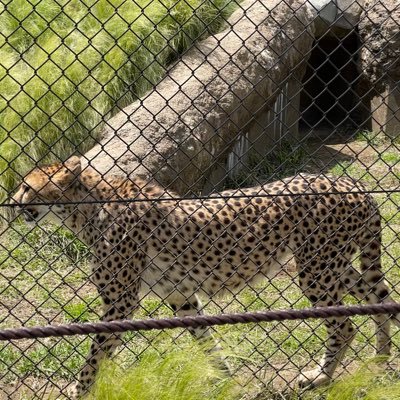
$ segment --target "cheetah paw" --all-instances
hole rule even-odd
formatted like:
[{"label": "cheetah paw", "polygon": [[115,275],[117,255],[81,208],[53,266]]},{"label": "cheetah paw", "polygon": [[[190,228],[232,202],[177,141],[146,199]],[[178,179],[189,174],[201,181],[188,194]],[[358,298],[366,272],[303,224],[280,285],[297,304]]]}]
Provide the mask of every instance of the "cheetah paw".
[{"label": "cheetah paw", "polygon": [[321,386],[326,384],[330,382],[331,381],[331,377],[330,377],[318,368],[312,370],[301,373],[297,379],[297,383],[299,387],[309,389]]},{"label": "cheetah paw", "polygon": [[82,397],[83,396],[81,386],[80,384],[76,382],[77,383],[71,383],[66,389],[67,396],[69,400],[80,400]]}]

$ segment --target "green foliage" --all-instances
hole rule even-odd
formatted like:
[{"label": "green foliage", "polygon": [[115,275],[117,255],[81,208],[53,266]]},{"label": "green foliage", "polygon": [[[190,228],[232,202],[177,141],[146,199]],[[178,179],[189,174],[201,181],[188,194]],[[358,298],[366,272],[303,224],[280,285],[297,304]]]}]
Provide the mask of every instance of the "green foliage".
[{"label": "green foliage", "polygon": [[337,176],[347,176],[351,177],[355,179],[360,179],[360,175],[361,175],[365,174],[365,170],[363,170],[360,166],[355,164],[354,162],[348,161],[343,161],[338,163],[329,170],[329,174],[330,173]]},{"label": "green foliage", "polygon": [[116,105],[121,107],[141,96],[160,80],[168,64],[196,40],[209,33],[217,31],[235,8],[236,3],[230,0],[165,0],[33,0],[12,0],[0,6],[0,83],[1,87],[0,112],[0,201],[4,200],[5,196],[34,164],[65,159],[78,150],[83,152],[92,146],[104,122],[115,110]]},{"label": "green foliage", "polygon": [[245,165],[238,174],[226,179],[225,188],[229,188],[248,187],[283,178],[298,173],[303,167],[308,155],[304,148],[289,141],[283,141],[273,148],[267,156],[251,154]]},{"label": "green foliage", "polygon": [[356,141],[364,142],[372,146],[378,146],[383,144],[387,142],[388,138],[383,133],[379,133],[371,131],[364,130],[357,133],[355,136]]},{"label": "green foliage", "polygon": [[326,400],[396,400],[400,398],[400,382],[398,382],[398,374],[386,372],[379,368],[377,364],[370,363],[366,367],[362,368],[352,375],[348,376],[334,384],[330,387],[326,395]]},{"label": "green foliage", "polygon": [[77,370],[82,366],[85,361],[84,355],[89,352],[90,338],[80,339],[73,338],[68,341],[58,338],[47,339],[47,346],[42,345],[31,349],[28,354],[16,346],[12,346],[5,342],[0,343],[0,370],[2,378],[2,385],[9,379],[15,379],[15,370],[14,365],[18,364],[18,372],[19,376],[30,375],[40,377],[45,371],[56,371],[55,375],[58,379],[68,377],[68,371]]},{"label": "green foliage", "polygon": [[[85,400],[148,400],[156,399],[193,400],[242,399],[245,392],[250,400],[256,397],[248,396],[255,389],[250,387],[243,388],[239,387],[239,383],[222,375],[220,371],[214,367],[212,361],[200,347],[192,345],[190,349],[174,350],[162,357],[155,351],[148,351],[137,366],[126,371],[111,361],[105,361],[102,365],[96,384],[91,393]],[[355,372],[337,380],[332,385],[315,390],[299,392],[291,391],[284,398],[288,400],[323,400],[396,400],[400,398],[400,382],[398,382],[398,371],[385,371],[377,358]]]},{"label": "green foliage", "polygon": [[377,195],[375,197],[378,202],[381,215],[385,223],[396,224],[400,224],[400,214],[399,210],[400,198],[400,193],[390,193],[392,194]]},{"label": "green foliage", "polygon": [[387,164],[392,166],[396,164],[400,161],[400,155],[398,151],[394,152],[388,151],[390,152],[385,152],[381,154],[379,158]]},{"label": "green foliage", "polygon": [[100,300],[97,298],[91,299],[87,297],[83,300],[79,300],[71,301],[63,306],[63,310],[65,314],[65,319],[69,322],[88,322],[93,320],[93,316],[90,312],[88,308],[89,303],[92,307],[95,302],[98,306],[100,304]]},{"label": "green foliage", "polygon": [[94,389],[84,400],[172,400],[230,400],[242,398],[240,394],[242,390],[232,379],[225,376],[218,367],[214,366],[214,360],[199,347],[194,344],[189,348],[182,350],[174,349],[162,357],[155,350],[148,350],[137,366],[130,369],[124,370],[111,361],[103,362]]}]

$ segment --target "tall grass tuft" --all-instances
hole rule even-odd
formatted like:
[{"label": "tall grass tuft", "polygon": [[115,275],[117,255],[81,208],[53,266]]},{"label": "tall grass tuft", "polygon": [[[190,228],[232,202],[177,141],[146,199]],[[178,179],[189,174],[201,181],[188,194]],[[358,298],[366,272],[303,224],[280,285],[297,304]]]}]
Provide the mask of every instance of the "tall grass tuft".
[{"label": "tall grass tuft", "polygon": [[386,372],[379,364],[372,362],[328,387],[298,393],[289,391],[285,393],[270,391],[264,387],[260,393],[260,387],[250,384],[244,387],[230,378],[226,377],[211,361],[209,356],[195,343],[194,346],[183,350],[175,348],[162,358],[155,350],[147,350],[137,366],[126,371],[111,361],[105,361],[101,366],[96,383],[91,393],[83,400],[224,400],[284,398],[290,400],[399,400],[400,394],[399,371]]},{"label": "tall grass tuft", "polygon": [[0,5],[0,201],[4,200],[5,196],[34,164],[65,159],[77,150],[82,152],[90,148],[98,136],[105,119],[116,111],[116,106],[122,107],[145,93],[165,74],[166,66],[196,40],[218,30],[235,8],[236,3],[232,0],[29,0],[11,0]]},{"label": "tall grass tuft", "polygon": [[189,349],[185,350],[174,349],[165,356],[161,356],[155,351],[148,350],[136,367],[124,371],[112,361],[105,361],[101,366],[95,386],[85,400],[199,400],[232,400],[241,398],[242,389],[231,378],[227,378],[218,368],[214,366],[210,359],[198,346],[195,345]]},{"label": "tall grass tuft", "polygon": [[372,362],[354,373],[336,382],[327,389],[321,390],[321,396],[318,396],[316,392],[311,392],[309,396],[305,396],[307,400],[315,399],[336,400],[396,400],[400,399],[400,392],[399,371],[386,371],[376,363]]}]

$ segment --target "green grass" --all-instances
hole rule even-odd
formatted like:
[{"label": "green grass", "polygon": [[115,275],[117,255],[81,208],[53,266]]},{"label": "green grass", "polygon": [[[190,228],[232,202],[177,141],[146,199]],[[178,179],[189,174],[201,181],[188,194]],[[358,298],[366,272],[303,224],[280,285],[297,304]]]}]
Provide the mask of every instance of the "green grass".
[{"label": "green grass", "polygon": [[366,188],[372,190],[381,190],[386,188],[391,189],[398,187],[400,179],[400,154],[396,146],[386,146],[378,147],[377,146],[376,151],[368,162],[358,159],[342,161],[339,162],[327,170],[329,173],[337,176],[347,176],[363,183]]},{"label": "green grass", "polygon": [[355,140],[356,140],[360,142],[364,142],[371,146],[378,146],[384,144],[388,142],[388,139],[386,135],[382,133],[376,133],[378,132],[364,130],[359,132],[355,135]]},{"label": "green grass", "polygon": [[362,182],[364,185],[375,186],[372,188],[377,189],[377,185],[379,185],[379,182],[377,182],[375,171],[371,171],[358,163],[351,161],[344,161],[337,164],[329,170],[329,173],[338,176],[345,176],[350,177],[356,180]]},{"label": "green grass", "polygon": [[64,0],[13,0],[0,4],[0,76],[0,202],[34,163],[64,159],[77,151],[83,152],[92,146],[105,120],[116,111],[116,106],[122,107],[148,91],[166,73],[166,66],[198,39],[210,33],[219,30],[224,21],[236,7],[236,2],[229,0]]},{"label": "green grass", "polygon": [[[202,400],[237,400],[245,398],[257,398],[249,395],[253,391],[250,386],[245,388],[237,381],[223,375],[219,369],[215,367],[215,361],[196,345],[189,348],[171,350],[163,358],[154,350],[147,352],[134,367],[124,370],[114,362],[108,361],[103,363],[95,386],[91,393],[83,400],[151,400],[155,399],[164,400]],[[327,388],[299,393],[295,389],[290,396],[282,397],[293,400],[314,400],[318,399],[335,400],[396,400],[400,398],[399,370],[387,370],[376,360],[372,360],[352,374],[338,380]]]},{"label": "green grass", "polygon": [[142,357],[135,367],[125,370],[112,362],[103,363],[95,386],[91,393],[84,400],[194,400],[232,400],[242,398],[244,390],[238,383],[224,375],[215,365],[215,361],[195,344],[183,350],[173,348],[165,357],[161,357],[156,351],[150,350]]},{"label": "green grass", "polygon": [[308,154],[305,149],[289,141],[283,141],[267,154],[267,156],[263,156],[251,153],[245,165],[241,166],[241,170],[236,174],[227,178],[224,183],[224,188],[232,188],[256,186],[263,183],[279,179],[298,173],[301,169],[308,158]]},{"label": "green grass", "polygon": [[400,398],[400,392],[399,371],[392,371],[388,372],[378,366],[379,364],[370,363],[353,374],[339,381],[330,387],[325,395],[326,400],[396,400]]},{"label": "green grass", "polygon": [[400,155],[398,152],[394,152],[391,151],[381,154],[380,159],[389,165],[393,165],[397,164],[400,160]]}]

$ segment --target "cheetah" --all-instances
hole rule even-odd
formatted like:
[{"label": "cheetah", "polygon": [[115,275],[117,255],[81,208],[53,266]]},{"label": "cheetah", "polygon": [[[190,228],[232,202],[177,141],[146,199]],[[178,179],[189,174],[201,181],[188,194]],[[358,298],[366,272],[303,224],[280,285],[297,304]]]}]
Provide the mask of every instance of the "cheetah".
[{"label": "cheetah", "polygon": [[[150,292],[169,304],[177,316],[191,316],[202,313],[201,296],[233,295],[257,280],[277,274],[287,257],[293,257],[297,267],[299,284],[303,292],[314,306],[342,305],[344,295],[349,294],[368,303],[392,302],[381,266],[381,222],[376,203],[360,184],[348,178],[302,174],[258,187],[226,191],[203,198],[180,199],[173,193],[168,193],[159,185],[141,180],[116,177],[105,178],[91,168],[82,169],[80,159],[74,156],[65,162],[36,168],[26,176],[12,199],[27,223],[39,224],[47,220],[69,227],[91,250],[93,255],[93,280],[103,300],[103,321],[129,318],[138,305],[140,292]],[[328,335],[325,354],[317,368],[300,374],[299,385],[316,386],[329,382],[355,335],[355,330],[349,318],[328,318],[325,322]],[[88,391],[93,382],[101,359],[110,355],[121,342],[121,335],[98,334],[93,341],[87,362],[81,370],[76,389],[77,398]],[[399,323],[396,316],[375,315],[374,319],[376,327],[377,353],[386,356],[390,351],[390,322]],[[211,339],[210,328],[197,328],[190,331],[198,339]],[[353,259],[359,254],[359,266],[353,266]]]}]

